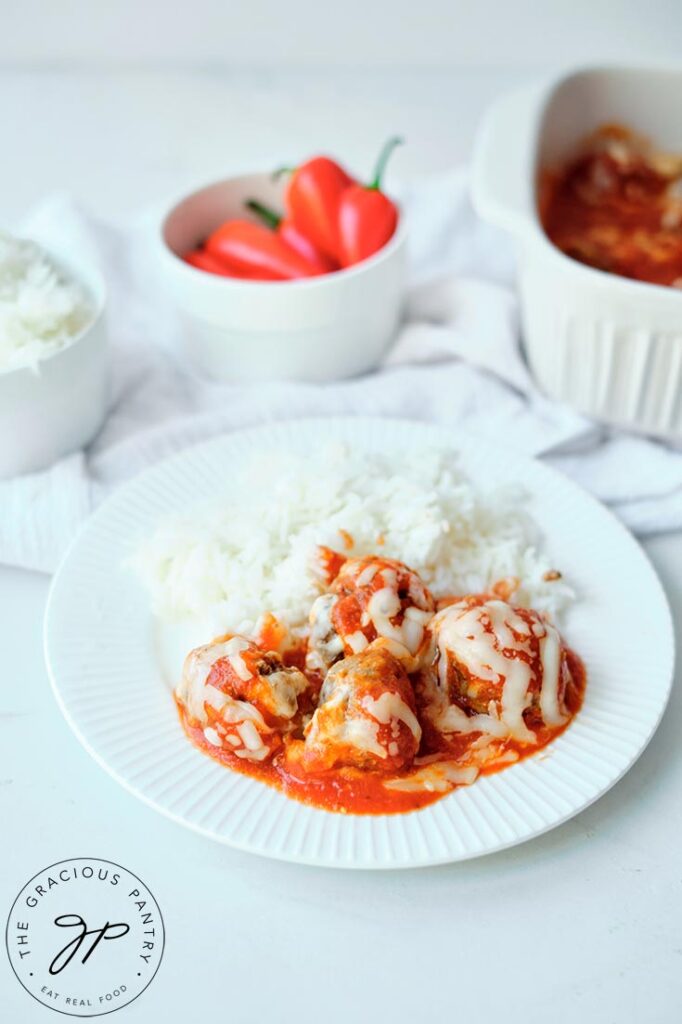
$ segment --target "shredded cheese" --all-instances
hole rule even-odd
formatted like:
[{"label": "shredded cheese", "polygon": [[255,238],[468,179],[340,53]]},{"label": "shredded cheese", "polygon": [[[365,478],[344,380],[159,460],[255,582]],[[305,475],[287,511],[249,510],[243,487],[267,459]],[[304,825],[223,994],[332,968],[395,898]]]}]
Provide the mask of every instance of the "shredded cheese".
[{"label": "shredded cheese", "polygon": [[389,724],[393,720],[402,721],[412,733],[417,741],[421,740],[422,729],[415,715],[398,693],[386,690],[379,698],[375,699],[369,696],[365,696],[362,701],[362,705],[372,717],[382,724]]},{"label": "shredded cheese", "polygon": [[345,638],[348,645],[354,654],[359,653],[367,647],[369,642],[364,634],[360,631],[356,631]]},{"label": "shredded cheese", "polygon": [[473,732],[479,730],[497,736],[509,736],[521,742],[536,743],[536,735],[527,726],[523,717],[532,700],[530,689],[533,676],[532,666],[526,658],[532,658],[531,636],[539,639],[541,680],[540,710],[548,725],[559,725],[565,720],[559,701],[560,638],[554,627],[538,618],[532,626],[507,603],[499,600],[490,600],[480,605],[469,605],[462,601],[444,609],[434,618],[433,631],[438,650],[438,669],[442,690],[447,691],[448,655],[452,655],[473,677],[502,685],[499,714],[467,716],[460,708],[449,704],[439,715],[438,726],[447,731]]}]

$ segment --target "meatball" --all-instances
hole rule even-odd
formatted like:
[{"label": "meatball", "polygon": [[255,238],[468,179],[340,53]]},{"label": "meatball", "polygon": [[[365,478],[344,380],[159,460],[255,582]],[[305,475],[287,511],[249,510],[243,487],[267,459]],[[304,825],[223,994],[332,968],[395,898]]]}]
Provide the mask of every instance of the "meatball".
[{"label": "meatball", "polygon": [[190,721],[203,727],[205,738],[215,746],[224,748],[244,759],[263,761],[270,757],[281,744],[281,733],[290,730],[298,708],[298,700],[308,686],[307,678],[298,669],[285,667],[279,654],[265,651],[247,638],[228,634],[190,652],[185,661],[182,678],[176,694]]},{"label": "meatball", "polygon": [[416,572],[398,561],[372,556],[345,560],[332,584],[330,592],[320,596],[314,603],[310,615],[310,633],[308,659],[308,668],[324,671],[341,657],[361,653],[371,642],[381,639],[391,652],[412,672],[418,668],[427,646],[426,626],[435,611],[434,599]]},{"label": "meatball", "polygon": [[345,766],[389,772],[399,770],[411,764],[418,749],[421,737],[421,728],[415,714],[415,699],[409,679],[401,663],[385,649],[371,647],[357,655],[353,655],[335,664],[327,673],[320,696],[320,703],[305,731],[304,765],[310,772]]},{"label": "meatball", "polygon": [[421,674],[417,689],[426,717],[442,734],[479,731],[528,743],[537,743],[537,736],[530,726],[558,727],[566,721],[564,695],[570,675],[565,649],[557,630],[534,610],[512,606],[507,602],[484,595],[473,595],[465,598],[445,608],[434,617],[429,628],[432,662]]}]

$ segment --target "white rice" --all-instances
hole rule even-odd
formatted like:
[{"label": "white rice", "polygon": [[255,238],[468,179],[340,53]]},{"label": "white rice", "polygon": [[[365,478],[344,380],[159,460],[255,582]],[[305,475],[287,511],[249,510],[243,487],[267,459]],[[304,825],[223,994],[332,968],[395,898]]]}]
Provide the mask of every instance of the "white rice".
[{"label": "white rice", "polygon": [[33,242],[17,239],[0,231],[0,371],[29,366],[35,369],[41,360],[61,349],[81,331],[93,317],[92,304],[83,288],[79,284],[66,279],[41,248]]},{"label": "white rice", "polygon": [[[324,587],[315,572],[315,554],[319,543],[352,555],[380,554],[401,560],[419,573],[436,596],[483,591],[499,579],[515,577],[522,581],[514,599],[556,617],[573,596],[563,579],[546,580],[545,573],[554,568],[542,551],[538,528],[523,509],[524,494],[517,489],[478,490],[457,468],[454,454],[435,449],[388,458],[375,454],[353,454],[337,446],[307,459],[281,454],[252,466],[232,494],[185,517],[165,520],[137,552],[132,562],[149,591],[155,614],[166,620],[200,619],[215,632],[251,632],[260,614],[268,610],[297,633],[304,629],[311,603]],[[353,537],[353,547],[347,550],[340,529]]]}]

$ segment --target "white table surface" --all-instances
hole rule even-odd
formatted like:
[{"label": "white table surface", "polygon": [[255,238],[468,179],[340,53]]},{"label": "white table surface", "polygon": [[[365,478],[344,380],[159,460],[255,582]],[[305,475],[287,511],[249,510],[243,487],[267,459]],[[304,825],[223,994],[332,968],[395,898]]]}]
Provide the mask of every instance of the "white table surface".
[{"label": "white table surface", "polygon": [[[236,1024],[265,1019],[302,1022],[386,1019],[394,1024],[423,1019],[598,1024],[675,1024],[682,1004],[682,752],[682,697],[678,686],[655,740],[625,779],[598,803],[558,830],[515,849],[473,862],[414,872],[346,873],[277,863],[232,851],[169,822],[118,787],[79,746],[55,705],[42,659],[41,621],[49,582],[45,577],[3,567],[0,571],[0,647],[4,663],[0,691],[0,914],[6,915],[18,890],[37,870],[66,857],[96,856],[122,863],[148,883],[158,900],[166,921],[166,951],[159,975],[141,998],[117,1014],[115,1020],[181,1022],[209,1012]],[[35,200],[55,186],[71,189],[103,217],[123,215],[165,192],[224,171],[290,159],[317,147],[341,150],[360,167],[372,157],[379,141],[397,128],[410,137],[399,170],[407,178],[466,158],[478,116],[491,95],[519,79],[503,73],[308,76],[146,73],[128,72],[102,74],[1,72],[0,120],[13,144],[3,149],[0,221],[12,226]],[[679,630],[682,625],[682,536],[652,539],[645,546],[663,578]],[[0,1018],[14,1024],[58,1020],[22,991],[0,951]]]}]

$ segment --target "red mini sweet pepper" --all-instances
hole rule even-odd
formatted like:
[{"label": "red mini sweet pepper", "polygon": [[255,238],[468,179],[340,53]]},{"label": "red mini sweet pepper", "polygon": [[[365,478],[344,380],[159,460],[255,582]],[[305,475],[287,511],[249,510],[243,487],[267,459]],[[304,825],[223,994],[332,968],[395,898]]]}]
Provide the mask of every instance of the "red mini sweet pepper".
[{"label": "red mini sweet pepper", "polygon": [[263,280],[287,280],[315,276],[322,272],[318,267],[295,251],[275,233],[249,220],[229,220],[215,230],[207,239],[205,245],[206,251],[239,273]]},{"label": "red mini sweet pepper", "polygon": [[240,277],[247,276],[230,269],[224,262],[207,252],[201,248],[187,252],[183,258],[186,262],[197,269],[220,276],[233,277]]},{"label": "red mini sweet pepper", "polygon": [[294,250],[318,268],[320,274],[328,273],[339,269],[339,263],[319,250],[311,240],[305,235],[300,230],[290,217],[283,217],[267,206],[256,199],[248,199],[245,205],[261,219],[265,225],[277,232],[280,238]]},{"label": "red mini sweet pepper", "polygon": [[285,205],[290,218],[301,233],[312,242],[319,251],[334,260],[338,260],[339,238],[338,214],[341,197],[355,181],[336,161],[324,156],[319,156],[305,162],[292,172],[285,194]]},{"label": "red mini sweet pepper", "polygon": [[369,185],[352,184],[341,194],[338,211],[338,256],[342,267],[351,266],[371,256],[384,246],[394,234],[398,221],[398,208],[381,190],[381,182],[387,162],[394,148],[403,142],[401,138],[393,137],[384,145],[378,160],[374,177]]}]

